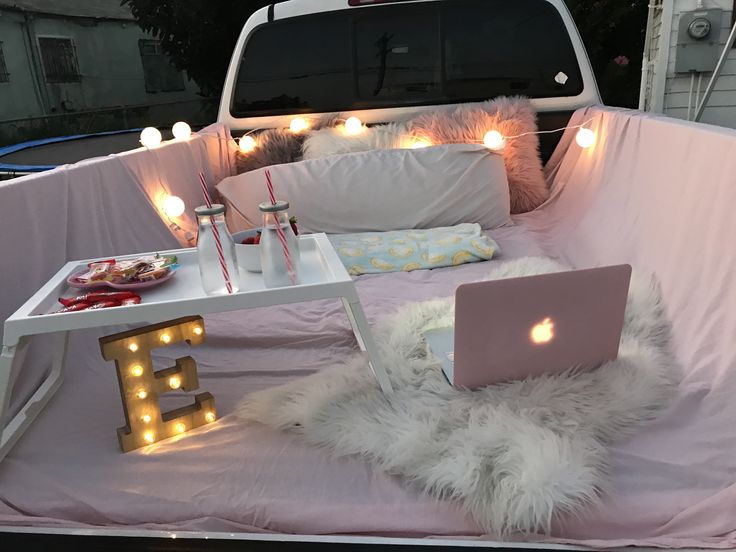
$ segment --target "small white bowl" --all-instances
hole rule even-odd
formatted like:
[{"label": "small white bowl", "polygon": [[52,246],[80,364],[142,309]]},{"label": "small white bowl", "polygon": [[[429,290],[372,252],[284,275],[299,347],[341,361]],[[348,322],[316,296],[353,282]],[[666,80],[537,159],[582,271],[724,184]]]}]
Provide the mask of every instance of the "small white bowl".
[{"label": "small white bowl", "polygon": [[255,237],[257,233],[257,228],[236,233],[232,236],[235,244],[237,263],[239,267],[251,272],[261,273],[260,248],[258,244],[249,245],[240,243],[247,237]]}]

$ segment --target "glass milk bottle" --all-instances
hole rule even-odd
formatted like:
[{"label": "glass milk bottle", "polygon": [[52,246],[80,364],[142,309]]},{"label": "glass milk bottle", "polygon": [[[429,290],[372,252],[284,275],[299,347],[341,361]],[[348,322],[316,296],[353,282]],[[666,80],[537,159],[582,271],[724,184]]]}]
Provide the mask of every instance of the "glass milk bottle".
[{"label": "glass milk bottle", "polygon": [[[260,245],[260,254],[264,283],[267,288],[280,287],[299,284],[300,258],[298,240],[290,224],[288,212],[289,203],[285,201],[277,201],[274,203],[266,202],[259,204],[259,208],[263,215],[263,221]],[[288,255],[285,251],[284,243],[288,248]],[[284,239],[279,236],[279,228]]]},{"label": "glass milk bottle", "polygon": [[[239,286],[239,273],[236,258],[234,242],[226,226],[224,216],[225,207],[220,204],[214,204],[210,207],[202,206],[195,208],[195,212],[198,218],[198,233],[197,248],[199,267],[203,289],[207,295],[218,295],[238,292]],[[227,268],[227,278],[222,264]],[[222,254],[222,263],[220,256],[220,250]],[[228,280],[230,285],[228,290]]]}]

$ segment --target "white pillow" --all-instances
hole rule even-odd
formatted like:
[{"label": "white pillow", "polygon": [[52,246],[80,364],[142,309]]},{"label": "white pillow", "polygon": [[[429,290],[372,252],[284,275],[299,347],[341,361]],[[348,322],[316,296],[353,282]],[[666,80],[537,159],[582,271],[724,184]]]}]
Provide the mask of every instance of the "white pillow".
[{"label": "white pillow", "polygon": [[[309,232],[346,233],[403,229],[443,227],[463,223],[479,223],[484,229],[505,225],[509,220],[509,189],[502,157],[478,144],[451,144],[418,149],[378,150],[325,157],[270,167],[276,197],[290,202],[289,214],[298,216],[300,229]],[[262,225],[258,204],[268,199],[264,168],[224,179],[216,187],[228,207],[228,221],[231,231]]]}]

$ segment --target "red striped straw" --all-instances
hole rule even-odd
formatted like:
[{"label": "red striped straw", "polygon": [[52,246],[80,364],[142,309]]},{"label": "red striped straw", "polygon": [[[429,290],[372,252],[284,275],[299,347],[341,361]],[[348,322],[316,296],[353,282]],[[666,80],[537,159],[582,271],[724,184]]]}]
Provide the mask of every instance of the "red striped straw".
[{"label": "red striped straw", "polygon": [[[296,285],[296,275],[292,259],[286,239],[285,234],[278,219],[278,214],[274,212],[274,219],[276,226],[276,230],[282,249],[290,281],[292,285]],[[268,168],[265,172],[268,194],[272,205],[276,203],[270,171]]]},{"label": "red striped straw", "polygon": [[202,172],[198,172],[199,179],[205,202],[208,208],[212,206],[212,201],[208,189],[205,178]]},{"label": "red striped straw", "polygon": [[[216,225],[214,216],[211,216],[210,219],[221,268],[225,282],[226,288],[229,294],[233,294],[233,288],[228,268],[226,264],[219,231]],[[205,202],[208,208],[212,208],[212,202],[203,173],[199,171],[199,178]]]},{"label": "red striped straw", "polygon": [[273,188],[270,171],[269,169],[266,169],[265,173],[266,179],[269,198],[269,199],[273,205],[276,201]]}]

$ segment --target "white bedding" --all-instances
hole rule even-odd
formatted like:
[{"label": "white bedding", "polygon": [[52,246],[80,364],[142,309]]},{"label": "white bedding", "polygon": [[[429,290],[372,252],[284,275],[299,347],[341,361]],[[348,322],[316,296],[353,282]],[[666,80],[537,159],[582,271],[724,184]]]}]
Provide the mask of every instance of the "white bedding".
[{"label": "white bedding", "polygon": [[[590,150],[575,149],[573,132],[566,136],[548,168],[553,197],[542,209],[514,219],[516,226],[491,231],[506,258],[517,255],[552,255],[576,266],[626,262],[659,275],[674,331],[676,352],[685,372],[676,402],[661,417],[611,448],[611,490],[580,518],[556,521],[551,540],[608,547],[627,545],[736,547],[736,400],[736,285],[736,250],[731,246],[736,234],[736,185],[736,132],[608,109],[593,109],[577,113],[573,125],[592,118],[599,142]],[[288,435],[230,423],[227,415],[244,393],[304,375],[357,349],[338,303],[321,302],[207,317],[208,345],[193,351],[200,364],[202,389],[212,391],[225,418],[214,426],[140,453],[119,454],[114,429],[123,422],[113,367],[101,360],[95,339],[99,330],[74,334],[68,378],[55,398],[0,466],[0,523],[26,525],[141,527],[226,531],[258,530],[297,533],[362,533],[388,535],[479,536],[479,531],[453,502],[434,502],[396,479],[376,472],[360,458],[334,459]],[[81,225],[68,225],[63,216],[26,227],[26,209],[40,208],[33,195],[13,201],[14,210],[6,208],[7,183],[0,184],[0,226],[8,237],[18,225],[36,238],[51,237],[60,225],[67,229],[66,239],[27,247],[24,267],[33,267],[33,279],[10,278],[1,302],[4,312],[27,296],[58,267],[64,256],[90,256],[139,247],[149,235],[152,250],[163,244],[160,219],[143,216],[129,234],[88,236]],[[357,286],[371,320],[405,302],[446,295],[457,283],[483,275],[484,262],[447,269],[363,276]],[[56,210],[75,188],[67,173],[31,177],[35,195],[60,183],[66,187],[52,198]],[[172,192],[184,195],[192,184],[175,179],[179,159],[167,156],[167,146],[158,152],[159,168]],[[95,194],[110,192],[102,180],[94,186],[94,174],[112,174],[99,168],[85,176],[86,192],[75,199],[86,212]],[[115,195],[125,209],[125,194],[141,198],[140,189],[122,181]],[[31,360],[19,396],[27,392],[41,363]],[[705,177],[699,166],[712,169]]]}]

